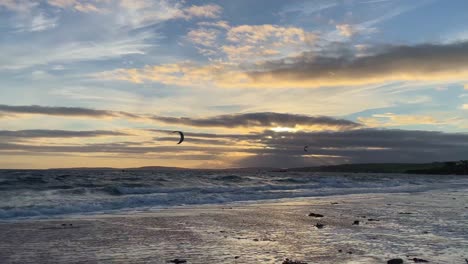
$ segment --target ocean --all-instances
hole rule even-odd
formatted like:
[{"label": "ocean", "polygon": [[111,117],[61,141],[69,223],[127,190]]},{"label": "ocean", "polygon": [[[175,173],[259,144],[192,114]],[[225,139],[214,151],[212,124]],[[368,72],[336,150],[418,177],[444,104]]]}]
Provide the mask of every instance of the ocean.
[{"label": "ocean", "polygon": [[37,218],[63,217],[69,215],[114,213],[151,210],[179,206],[209,204],[218,204],[289,198],[371,193],[423,192],[436,189],[459,188],[468,188],[468,178],[460,176],[381,174],[275,172],[264,170],[249,172],[244,171],[164,170],[0,170],[0,220],[13,220]]}]

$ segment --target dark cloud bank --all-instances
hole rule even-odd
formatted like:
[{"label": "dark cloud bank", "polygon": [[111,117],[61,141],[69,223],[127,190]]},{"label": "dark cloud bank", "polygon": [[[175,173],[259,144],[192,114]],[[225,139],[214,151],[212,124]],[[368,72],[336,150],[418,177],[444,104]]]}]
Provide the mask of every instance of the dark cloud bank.
[{"label": "dark cloud bank", "polygon": [[360,124],[347,120],[321,116],[312,116],[293,114],[266,112],[260,113],[252,113],[238,114],[222,115],[206,118],[192,118],[184,117],[180,118],[155,116],[151,119],[170,124],[177,124],[198,127],[224,127],[228,128],[241,127],[272,127],[276,126],[289,127],[294,127],[299,125],[308,126],[326,126],[347,129],[355,128],[361,126]]},{"label": "dark cloud bank", "polygon": [[[252,155],[237,162],[232,166],[250,166],[291,167],[346,163],[403,162],[427,162],[466,159],[468,155],[468,134],[458,133],[448,133],[424,131],[389,130],[371,129],[360,129],[348,131],[299,133],[278,133],[271,131],[257,133],[238,135],[233,134],[229,135],[187,133],[186,142],[195,145],[175,146],[157,146],[149,147],[130,142],[126,142],[103,144],[90,144],[78,146],[60,146],[52,145],[42,146],[12,143],[0,143],[0,152],[21,151],[28,153],[113,153],[121,156],[130,155],[143,155],[149,153],[154,153],[166,158],[175,158],[179,155],[189,160],[193,151],[202,152],[196,158],[216,159],[233,152],[244,152]],[[309,145],[308,152],[303,151],[304,145]],[[163,142],[171,139],[162,137]]]},{"label": "dark cloud bank", "polygon": [[447,44],[424,44],[409,46],[376,47],[369,51],[371,55],[359,56],[345,48],[341,48],[326,56],[322,56],[312,52],[304,52],[299,56],[267,62],[248,73],[254,80],[260,82],[264,80],[299,81],[321,81],[322,85],[341,83],[365,83],[386,80],[426,80],[435,77],[442,79],[468,71],[468,41]]}]

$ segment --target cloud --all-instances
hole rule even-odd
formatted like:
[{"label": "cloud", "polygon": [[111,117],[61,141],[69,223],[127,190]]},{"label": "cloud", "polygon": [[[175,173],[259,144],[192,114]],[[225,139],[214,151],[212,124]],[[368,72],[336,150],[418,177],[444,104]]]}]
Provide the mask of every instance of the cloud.
[{"label": "cloud", "polygon": [[143,32],[138,34],[130,36],[119,36],[111,40],[105,40],[93,42],[82,41],[62,43],[55,47],[55,43],[45,47],[32,47],[25,47],[26,44],[20,44],[13,46],[0,46],[5,52],[0,55],[0,70],[5,69],[11,70],[28,68],[37,65],[44,65],[58,63],[58,64],[74,62],[107,60],[107,59],[123,57],[127,55],[143,54],[152,45],[145,43],[156,36],[147,32]]},{"label": "cloud", "polygon": [[238,74],[234,72],[231,65],[223,63],[210,64],[201,66],[190,62],[179,62],[181,63],[165,64],[150,66],[146,66],[141,69],[134,68],[130,69],[120,69],[98,73],[93,75],[92,76],[98,79],[127,81],[135,83],[152,82],[156,82],[168,85],[185,86],[198,86],[205,85],[209,86],[218,85],[238,85],[242,81],[235,78],[246,78],[243,74],[235,76]]},{"label": "cloud", "polygon": [[[262,149],[256,149],[252,151],[257,154],[245,158],[238,161],[237,166],[264,166],[283,167],[321,165],[332,163],[365,163],[388,162],[427,162],[464,159],[468,153],[468,133],[449,133],[426,131],[392,130],[377,129],[362,129],[358,130],[331,132],[285,133],[264,132],[258,135],[262,144],[269,147]],[[308,145],[308,152],[304,153],[302,149],[304,145]]]},{"label": "cloud", "polygon": [[349,37],[353,36],[357,31],[350,25],[348,24],[339,24],[337,25],[336,26],[337,31],[338,30],[340,34],[344,36]]},{"label": "cloud", "polygon": [[188,7],[184,7],[181,1],[165,0],[120,0],[120,12],[124,14],[121,18],[121,23],[135,27],[142,27],[164,21],[179,19],[190,20],[198,18],[207,18],[211,19],[219,17],[222,10],[220,6],[214,4],[202,5],[193,5]]},{"label": "cloud", "polygon": [[53,28],[57,26],[57,24],[58,18],[54,17],[50,18],[47,17],[42,13],[37,16],[36,16],[32,19],[30,31],[41,31]]},{"label": "cloud", "polygon": [[103,118],[123,118],[131,120],[147,121],[196,127],[214,127],[233,128],[237,127],[252,128],[264,128],[268,129],[277,128],[298,128],[296,129],[332,130],[353,129],[361,127],[362,125],[348,120],[335,118],[324,116],[313,116],[294,114],[266,112],[260,113],[248,113],[240,114],[220,115],[202,118],[180,117],[172,117],[142,114],[136,114],[120,111],[102,110],[74,107],[61,107],[39,106],[35,105],[29,106],[20,106],[0,105],[0,114],[15,115],[31,114],[40,115],[76,117]]},{"label": "cloud", "polygon": [[41,12],[36,15],[32,15],[25,17],[21,17],[14,26],[15,30],[19,32],[27,31],[30,32],[36,32],[48,30],[56,27],[58,23],[58,17],[54,17],[46,15],[45,14]]},{"label": "cloud", "polygon": [[227,21],[220,20],[222,21],[211,22],[207,21],[198,22],[197,25],[203,27],[210,27],[221,28],[227,30],[231,27]]},{"label": "cloud", "polygon": [[369,22],[355,25],[347,24],[338,24],[335,26],[337,31],[338,31],[338,34],[344,37],[349,38],[359,34],[363,35],[364,34],[370,34],[374,33],[378,31],[376,27],[372,27],[373,21]]},{"label": "cloud", "polygon": [[230,28],[226,35],[226,40],[230,43],[220,47],[230,60],[237,61],[249,60],[261,57],[265,57],[282,54],[290,54],[291,51],[310,47],[315,41],[318,36],[314,33],[305,31],[304,29],[296,27],[284,27],[276,25],[266,24],[262,25],[242,25]]},{"label": "cloud", "polygon": [[242,127],[252,128],[257,127],[271,128],[274,127],[286,127],[290,128],[303,127],[312,127],[326,129],[353,129],[361,126],[360,124],[350,121],[342,119],[336,119],[329,117],[325,117],[321,116],[317,117],[304,115],[277,113],[265,112],[267,113],[252,113],[240,114],[222,115],[205,118],[193,118],[183,117],[179,118],[155,116],[151,119],[170,124],[178,124],[199,127],[223,127],[227,128]]},{"label": "cloud", "polygon": [[[193,86],[208,85],[220,87],[271,88],[311,88],[327,86],[351,86],[382,83],[394,81],[450,81],[467,79],[468,73],[468,42],[446,44],[424,44],[412,46],[399,46],[377,49],[381,51],[371,55],[357,56],[348,51],[342,51],[338,54],[332,53],[328,56],[321,56],[313,52],[304,52],[297,56],[251,64],[246,71],[234,63],[224,63],[216,62],[205,65],[199,65],[189,62],[149,66],[139,69],[119,69],[96,74],[95,77],[104,79],[117,80],[123,80],[137,83],[150,82],[157,82],[169,85],[184,86]],[[245,46],[227,51],[234,58],[253,51],[253,47]],[[260,33],[257,37],[252,36],[250,41],[255,41],[262,38]]]},{"label": "cloud", "polygon": [[[427,162],[464,159],[468,153],[468,133],[449,133],[426,131],[418,131],[375,129],[357,129],[346,131],[309,132],[300,132],[292,133],[267,131],[245,134],[230,134],[186,133],[186,145],[174,145],[150,146],[136,142],[121,142],[65,145],[61,144],[46,144],[34,145],[0,142],[0,153],[23,152],[33,155],[48,153],[65,153],[75,155],[85,154],[89,155],[103,153],[111,157],[135,155],[141,159],[155,155],[170,159],[184,156],[197,155],[199,160],[217,160],[228,166],[257,166],[282,167],[305,166],[339,163],[409,162]],[[170,137],[153,140],[158,143],[169,142]],[[303,151],[304,145],[308,145],[308,152]]]},{"label": "cloud", "polygon": [[138,116],[124,112],[120,112],[103,110],[96,110],[87,108],[71,107],[54,107],[33,105],[29,106],[20,106],[0,105],[0,113],[17,114],[30,114],[41,115],[60,116],[81,117],[104,118],[126,117],[131,118],[136,118]]},{"label": "cloud", "polygon": [[467,110],[468,110],[468,104],[463,104],[462,107],[462,109]]},{"label": "cloud", "polygon": [[464,86],[464,90],[467,90],[468,92],[468,84],[465,84]]},{"label": "cloud", "polygon": [[224,59],[225,57],[231,61],[238,62],[249,62],[268,57],[278,57],[288,55],[299,50],[310,48],[317,39],[317,34],[300,28],[291,26],[285,27],[277,25],[268,24],[258,25],[242,25],[231,27],[226,21],[219,21],[215,22],[198,22],[199,28],[189,31],[187,38],[195,44],[199,49],[200,53],[211,56],[215,55],[219,58]]},{"label": "cloud", "polygon": [[391,113],[387,113],[385,114],[375,114],[370,117],[359,117],[358,121],[365,125],[369,127],[384,127],[395,126],[416,125],[438,125],[446,123],[441,121],[440,121],[435,118],[431,116],[417,115],[399,115]]},{"label": "cloud", "polygon": [[20,130],[16,131],[4,130],[0,130],[0,137],[19,138],[66,138],[89,137],[114,136],[128,136],[129,134],[121,132],[115,131],[93,130],[95,131],[79,131],[57,130]]},{"label": "cloud", "polygon": [[201,18],[218,18],[221,12],[222,12],[222,8],[218,5],[212,4],[207,4],[209,5],[205,5],[199,6],[193,5],[183,10],[182,13],[181,17],[186,19],[190,19],[198,17]]},{"label": "cloud", "polygon": [[38,4],[39,3],[27,0],[0,0],[0,7],[3,7],[9,10],[22,13],[26,13],[30,12],[33,8],[37,6]]},{"label": "cloud", "polygon": [[214,29],[193,29],[188,32],[187,37],[189,40],[196,44],[209,47],[215,46],[217,37],[218,37],[219,31]]},{"label": "cloud", "polygon": [[71,8],[77,11],[86,13],[93,12],[97,12],[97,13],[106,11],[106,10],[95,5],[104,1],[95,0],[93,1],[70,0],[48,0],[48,4],[54,6],[61,8]]},{"label": "cloud", "polygon": [[459,79],[465,79],[468,74],[468,42],[446,44],[424,44],[412,46],[397,46],[386,49],[382,52],[367,56],[357,57],[347,54],[334,57],[322,57],[310,52],[306,52],[299,56],[281,60],[267,62],[256,70],[248,73],[251,79],[250,86],[263,87],[309,87],[351,85],[359,85],[392,81],[451,81]]}]

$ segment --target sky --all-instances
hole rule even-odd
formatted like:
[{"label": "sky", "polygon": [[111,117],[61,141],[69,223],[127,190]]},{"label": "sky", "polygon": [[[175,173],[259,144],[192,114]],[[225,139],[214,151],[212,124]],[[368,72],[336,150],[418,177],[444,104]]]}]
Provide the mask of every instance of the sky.
[{"label": "sky", "polygon": [[[468,0],[288,0],[226,0],[214,1],[148,0],[0,0],[0,168],[120,167],[167,166],[198,168],[265,167],[289,167],[373,162],[425,162],[468,159]],[[176,130],[185,132],[185,141],[179,145]]]}]

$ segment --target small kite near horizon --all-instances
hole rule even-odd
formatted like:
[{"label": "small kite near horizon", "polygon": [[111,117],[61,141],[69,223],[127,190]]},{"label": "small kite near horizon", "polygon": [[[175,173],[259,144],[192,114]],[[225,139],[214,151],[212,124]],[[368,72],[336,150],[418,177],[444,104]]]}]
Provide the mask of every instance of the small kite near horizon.
[{"label": "small kite near horizon", "polygon": [[179,133],[180,137],[180,139],[178,143],[176,144],[181,144],[183,142],[185,137],[184,138],[184,133],[181,131],[174,131],[171,133]]},{"label": "small kite near horizon", "polygon": [[310,146],[307,145],[305,146],[304,147],[304,151],[307,152],[308,152],[308,147]]}]

